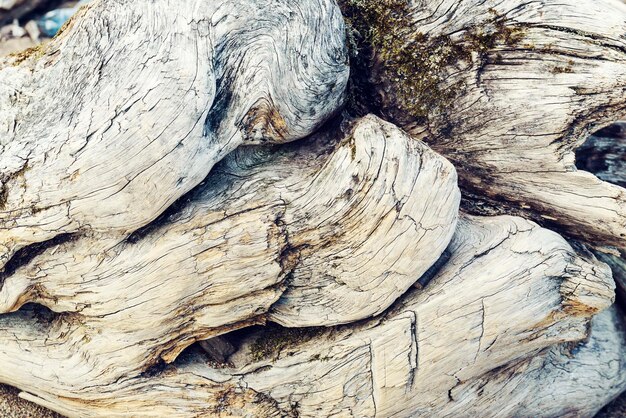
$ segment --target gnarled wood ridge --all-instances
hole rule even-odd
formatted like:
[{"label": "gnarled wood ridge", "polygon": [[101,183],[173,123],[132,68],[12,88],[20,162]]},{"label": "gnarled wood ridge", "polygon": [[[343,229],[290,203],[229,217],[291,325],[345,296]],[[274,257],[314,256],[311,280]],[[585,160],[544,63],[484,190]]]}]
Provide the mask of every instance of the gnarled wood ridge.
[{"label": "gnarled wood ridge", "polygon": [[623,187],[624,135],[599,134],[580,151],[579,165],[603,178],[576,168],[575,152],[591,133],[626,114],[626,5],[619,0],[342,0],[339,5],[333,0],[97,0],[84,7],[52,42],[0,61],[0,382],[20,388],[22,397],[70,417],[306,416],[401,417],[538,417],[591,416],[626,389],[626,334],[624,313],[615,304],[615,276],[626,285],[626,191]]}]

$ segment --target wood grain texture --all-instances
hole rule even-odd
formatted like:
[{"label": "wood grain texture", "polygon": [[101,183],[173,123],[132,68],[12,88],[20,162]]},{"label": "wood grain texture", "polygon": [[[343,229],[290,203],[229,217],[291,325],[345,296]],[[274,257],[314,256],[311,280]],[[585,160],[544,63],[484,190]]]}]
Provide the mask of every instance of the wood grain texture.
[{"label": "wood grain texture", "polygon": [[453,166],[422,143],[413,140],[397,128],[372,116],[356,122],[338,143],[323,135],[303,146],[283,149],[247,148],[227,157],[175,215],[162,219],[163,224],[134,235],[130,241],[100,235],[72,240],[44,250],[25,266],[5,276],[0,293],[3,312],[15,310],[28,301],[44,305],[62,314],[49,331],[64,341],[62,351],[73,345],[78,352],[70,353],[68,374],[58,383],[70,394],[98,382],[100,387],[132,373],[139,373],[162,360],[172,362],[191,343],[256,323],[264,323],[266,319],[292,326],[327,326],[364,319],[381,313],[408,289],[438,259],[448,245],[455,228],[460,198]]},{"label": "wood grain texture", "polygon": [[[626,122],[619,121],[599,131],[590,136],[576,152],[576,164],[579,169],[592,173],[604,181],[622,187],[626,187]],[[612,248],[601,248],[596,253],[599,259],[611,266],[617,286],[617,292],[623,306],[626,301],[626,251]]]},{"label": "wood grain texture", "polygon": [[[376,31],[401,59],[374,47],[367,74],[352,74],[353,83],[363,76],[374,80],[380,114],[400,122],[413,136],[373,115],[355,120],[337,116],[347,95],[348,61],[344,21],[335,0],[181,0],[97,0],[80,12],[52,43],[0,61],[0,382],[22,389],[21,397],[70,417],[200,416],[325,417],[590,416],[626,388],[626,343],[623,314],[614,306],[615,285],[610,268],[585,248],[591,243],[619,274],[619,249],[626,250],[626,191],[575,167],[574,152],[590,128],[603,125],[625,109],[626,6],[616,0],[480,0],[341,0],[374,13]],[[460,212],[459,171],[467,208],[477,213],[519,213],[583,241],[574,242],[519,216],[476,217]],[[388,64],[408,63],[393,78]],[[402,7],[381,16],[378,4]]]},{"label": "wood grain texture", "polygon": [[0,196],[0,265],[4,265],[17,249],[67,233],[83,233],[87,231],[119,231],[128,234],[153,220],[171,204],[202,181],[215,163],[241,144],[290,141],[310,134],[341,106],[348,72],[343,23],[339,9],[332,0],[307,1],[297,5],[275,0],[240,0],[198,3],[194,1],[141,1],[112,0],[95,2],[78,14],[71,28],[48,44],[34,51],[17,67],[20,57],[9,58],[0,69]]},{"label": "wood grain texture", "polygon": [[[412,2],[386,1],[409,8],[402,18],[386,16],[381,22],[370,18],[372,27],[384,34],[392,33],[401,40],[392,43],[386,56],[404,65],[389,68],[389,63],[375,60],[386,51],[376,51],[373,69],[384,69],[371,75],[380,103],[380,112],[427,139],[432,146],[456,165],[470,208],[477,213],[517,213],[593,243],[626,247],[626,191],[575,168],[574,151],[595,130],[623,116],[626,110],[626,41],[623,36],[626,29],[626,4],[620,0],[544,0],[525,2],[516,0],[417,0]],[[371,12],[377,1],[344,1]],[[425,111],[420,103],[429,103]]]},{"label": "wood grain texture", "polygon": [[626,389],[626,358],[624,354],[626,337],[623,311],[614,307],[597,315],[592,321],[588,339],[582,342],[555,346],[532,357],[487,374],[468,384],[461,384],[450,392],[455,401],[456,411],[448,416],[456,416],[467,413],[473,415],[494,416],[593,417],[601,407]]},{"label": "wood grain texture", "polygon": [[599,260],[605,263],[611,267],[614,279],[616,283],[616,291],[619,297],[619,301],[623,306],[626,305],[626,254],[619,252],[603,252],[597,251],[596,253]]},{"label": "wood grain texture", "polygon": [[[79,333],[88,328],[73,321],[73,314],[51,319],[48,315],[27,310],[0,316],[0,361],[12,367],[0,370],[0,379],[29,392],[21,396],[69,416],[191,416],[197,414],[251,416],[328,416],[334,413],[350,416],[408,416],[438,410],[438,416],[458,416],[459,408],[485,410],[485,416],[493,416],[502,408],[481,395],[480,386],[484,379],[489,395],[510,392],[511,399],[525,400],[512,405],[507,417],[521,411],[533,416],[558,416],[558,412],[599,409],[626,386],[624,374],[626,348],[618,320],[611,313],[598,318],[590,339],[569,351],[559,344],[579,341],[587,336],[589,319],[612,303],[612,281],[607,268],[587,254],[579,254],[557,235],[519,218],[463,218],[451,245],[451,257],[426,289],[409,292],[392,310],[377,318],[366,322],[319,331],[306,338],[301,333],[280,351],[265,350],[264,339],[271,344],[279,337],[260,330],[243,337],[238,352],[229,358],[230,363],[215,367],[197,353],[189,353],[164,370],[145,374],[123,374],[124,378],[106,379],[112,369],[101,369],[95,387],[91,379],[85,379],[86,368],[103,364],[97,353],[104,349],[103,343],[91,345]],[[550,404],[550,410],[532,394],[544,387],[531,384],[539,376],[576,387],[576,379],[588,379],[581,390],[563,390]],[[131,348],[115,351],[118,366]],[[52,370],[43,365],[51,359],[58,363]],[[68,351],[94,349],[79,355]],[[465,294],[464,298],[449,298],[449,294]],[[616,361],[603,362],[610,353]],[[80,366],[75,363],[79,357],[85,360]],[[584,388],[585,400],[579,396]]]}]

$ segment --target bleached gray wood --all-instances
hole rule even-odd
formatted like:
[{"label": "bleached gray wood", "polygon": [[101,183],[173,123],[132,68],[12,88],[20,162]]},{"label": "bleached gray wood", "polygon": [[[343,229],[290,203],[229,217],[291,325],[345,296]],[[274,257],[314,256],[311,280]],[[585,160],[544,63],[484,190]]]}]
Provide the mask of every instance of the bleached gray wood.
[{"label": "bleached gray wood", "polygon": [[[391,113],[407,127],[420,134],[426,129],[431,146],[451,160],[458,169],[461,183],[472,209],[479,213],[518,213],[594,243],[626,247],[626,191],[576,169],[574,152],[593,131],[622,117],[626,112],[626,40],[623,35],[626,30],[626,4],[621,0],[544,0],[524,2],[517,0],[416,0],[410,3],[409,28],[394,31],[407,42],[420,34],[425,36],[416,43],[428,45],[440,35],[470,52],[472,60],[459,59],[448,65],[424,64],[424,73],[417,71],[400,78],[393,72],[374,87],[381,94],[384,113]],[[458,92],[453,100],[440,99],[430,112],[426,126],[412,126],[415,119],[410,112],[397,112],[399,84],[407,88],[428,77],[440,78],[437,89]],[[492,36],[496,41],[493,47],[485,41],[471,45],[472,33]],[[432,47],[433,60],[441,59],[442,48]],[[410,57],[411,47],[401,53]]]},{"label": "bleached gray wood", "polygon": [[[0,290],[0,312],[11,312],[30,302],[44,305],[57,312],[69,312],[79,325],[73,333],[90,341],[84,346],[105,346],[108,352],[125,351],[124,359],[100,354],[94,359],[117,369],[116,374],[141,369],[160,360],[173,361],[181,350],[199,339],[204,339],[267,319],[294,327],[335,325],[364,319],[381,313],[399,297],[441,256],[454,234],[460,198],[455,171],[447,161],[394,126],[372,116],[355,122],[338,145],[324,134],[300,147],[282,150],[267,148],[245,149],[226,158],[176,215],[159,221],[164,224],[133,236],[130,242],[114,236],[95,235],[50,247],[29,263],[6,276]],[[86,375],[82,375],[80,385],[88,382]],[[98,375],[88,375],[97,382]]]},{"label": "bleached gray wood", "polygon": [[614,307],[597,315],[591,322],[589,338],[583,342],[566,344],[555,346],[532,357],[487,374],[472,382],[461,384],[449,393],[454,400],[454,406],[445,412],[446,416],[510,416],[521,417],[532,416],[562,418],[593,417],[601,408],[626,389],[626,337],[623,311]]},{"label": "bleached gray wood", "polygon": [[[573,247],[557,234],[517,217],[457,218],[459,198],[454,167],[423,144],[373,116],[358,121],[354,127],[319,127],[340,109],[348,75],[343,23],[335,1],[223,0],[215,2],[152,0],[95,0],[52,43],[0,62],[0,266],[0,381],[23,389],[22,397],[70,416],[424,416],[589,416],[625,388],[623,316],[610,307],[615,297],[610,271],[581,246]],[[594,244],[624,247],[624,190],[575,169],[573,152],[592,126],[604,124],[624,110],[624,5],[615,1],[415,0],[409,33],[450,36],[451,42],[467,42],[467,30],[504,31],[513,26],[521,36],[518,42],[498,42],[453,69],[446,83],[461,83],[460,96],[430,113],[427,126],[403,125],[449,157],[461,173],[468,209],[490,213],[522,213]],[[222,361],[189,345],[219,335],[237,350]],[[378,85],[393,106],[393,78]],[[291,327],[280,332],[275,326],[246,328],[271,321]],[[259,147],[303,138],[313,136],[281,147]],[[25,302],[44,304],[50,313]]]},{"label": "bleached gray wood", "polygon": [[[592,173],[604,181],[622,187],[626,186],[626,122],[619,121],[590,136],[576,152],[576,164],[579,169]],[[596,252],[600,260],[610,265],[617,285],[617,290],[621,297],[622,304],[626,299],[626,251],[608,248],[603,248]]]},{"label": "bleached gray wood", "polygon": [[618,251],[613,251],[605,252],[597,251],[596,253],[599,260],[607,264],[611,267],[614,279],[617,287],[616,291],[621,297],[620,301],[622,305],[626,305],[626,255]]},{"label": "bleached gray wood", "polygon": [[[108,350],[109,344],[91,342],[81,333],[92,328],[79,323],[79,316],[62,316],[52,321],[28,310],[0,316],[0,361],[10,367],[0,370],[0,380],[24,389],[23,397],[70,416],[180,416],[232,414],[236,416],[328,416],[334,413],[349,416],[414,416],[436,410],[439,416],[458,416],[459,410],[483,411],[483,416],[514,416],[515,411],[535,416],[553,416],[560,411],[598,409],[626,385],[624,373],[626,349],[617,317],[608,314],[596,320],[590,340],[568,353],[560,344],[579,341],[587,336],[589,319],[612,303],[612,282],[608,268],[586,254],[577,253],[558,235],[518,218],[464,218],[450,246],[451,258],[424,290],[413,290],[385,315],[365,322],[314,333],[309,339],[302,332],[279,352],[272,351],[272,341],[285,341],[257,330],[244,339],[237,353],[230,357],[231,365],[212,366],[194,354],[159,372],[115,376],[119,368],[103,368],[98,353]],[[533,398],[550,380],[567,383],[551,401],[549,411],[544,408],[546,400]],[[479,385],[484,381],[488,394],[509,393],[498,404],[481,395]],[[130,348],[108,353],[122,363]],[[580,390],[567,389],[584,380],[585,399],[581,399]],[[521,403],[508,404],[508,400],[524,399]],[[46,366],[51,360],[57,364],[53,369]],[[255,341],[266,337],[268,345]],[[509,380],[507,370],[519,384]],[[97,383],[85,376],[98,376]]]},{"label": "bleached gray wood", "polygon": [[97,231],[130,233],[152,221],[171,204],[202,181],[215,163],[241,144],[291,141],[310,134],[340,108],[348,73],[343,21],[338,7],[333,0],[317,0],[295,3],[274,0],[170,1],[96,0],[77,15],[71,28],[16,66],[18,58],[8,58],[0,71],[0,267],[21,247],[55,238],[58,234]]}]

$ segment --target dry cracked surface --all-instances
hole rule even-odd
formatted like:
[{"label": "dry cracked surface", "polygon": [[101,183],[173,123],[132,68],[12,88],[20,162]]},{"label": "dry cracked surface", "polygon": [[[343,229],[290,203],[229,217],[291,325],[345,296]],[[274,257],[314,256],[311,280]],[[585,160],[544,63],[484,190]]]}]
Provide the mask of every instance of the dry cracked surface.
[{"label": "dry cracked surface", "polygon": [[[0,59],[0,324],[0,382],[21,388],[3,387],[0,407],[19,415],[50,416],[40,405],[70,417],[313,416],[592,416],[626,388],[626,338],[623,312],[614,303],[624,244],[626,193],[619,183],[620,150],[614,146],[621,131],[600,132],[583,147],[592,158],[574,158],[591,127],[604,124],[624,109],[626,50],[623,37],[626,6],[617,0],[576,1],[452,0],[411,2],[403,16],[381,14],[375,3],[346,1],[373,19],[373,30],[390,30],[370,61],[381,97],[370,110],[393,120],[404,129],[373,115],[352,118],[343,113],[350,66],[341,9],[333,0],[315,0],[297,3],[274,0],[169,1],[99,0],[82,9],[60,36],[33,52]],[[433,91],[459,90],[449,106],[404,107],[401,95],[418,87],[420,101]],[[428,66],[390,76],[388,46]],[[449,56],[436,64],[424,46]],[[397,33],[391,24],[407,24]]]}]

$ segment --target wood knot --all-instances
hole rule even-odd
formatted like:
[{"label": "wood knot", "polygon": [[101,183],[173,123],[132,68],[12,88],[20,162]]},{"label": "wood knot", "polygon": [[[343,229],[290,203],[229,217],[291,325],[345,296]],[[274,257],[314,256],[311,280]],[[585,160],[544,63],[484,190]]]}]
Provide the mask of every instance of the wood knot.
[{"label": "wood knot", "polygon": [[259,98],[243,118],[238,127],[244,134],[245,140],[262,143],[266,142],[281,143],[287,142],[288,130],[287,123],[275,106],[271,98]]}]

